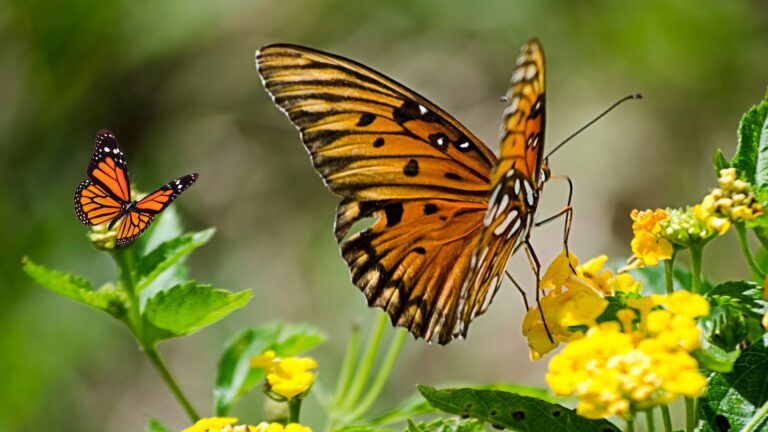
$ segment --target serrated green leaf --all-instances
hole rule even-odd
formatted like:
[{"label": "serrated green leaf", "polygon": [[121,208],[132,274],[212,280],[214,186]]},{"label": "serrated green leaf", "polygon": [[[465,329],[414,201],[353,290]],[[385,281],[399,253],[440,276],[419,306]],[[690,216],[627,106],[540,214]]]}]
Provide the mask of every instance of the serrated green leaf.
[{"label": "serrated green leaf", "polygon": [[589,420],[578,415],[572,410],[560,405],[547,402],[539,399],[507,392],[490,390],[460,389],[448,389],[440,390],[424,386],[416,387],[432,406],[445,412],[486,422],[497,428],[503,428],[519,431],[530,431],[597,432],[620,431],[620,429],[606,420]]},{"label": "serrated green leaf", "polygon": [[292,356],[305,352],[324,342],[327,338],[323,333],[311,326],[303,324],[291,324],[276,322],[243,331],[227,343],[219,361],[214,396],[216,411],[217,416],[226,415],[239,398],[256,386],[263,376],[263,369],[250,369],[250,358],[263,353],[268,350],[274,350],[277,355],[285,357]]},{"label": "serrated green leaf", "polygon": [[705,294],[705,298],[713,305],[725,305],[733,307],[754,318],[759,319],[768,311],[768,304],[763,298],[763,287],[753,282],[745,281],[731,281],[720,284]]},{"label": "serrated green leaf", "polygon": [[146,427],[147,432],[172,432],[171,429],[167,428],[164,426],[157,420],[153,418],[149,418],[147,424],[147,429]]},{"label": "serrated green leaf", "polygon": [[161,339],[190,334],[224,317],[233,311],[246,305],[252,293],[248,290],[237,293],[216,289],[209,285],[200,285],[191,281],[181,285],[177,285],[167,290],[162,291],[147,301],[143,311],[143,315],[146,322],[159,329],[164,330],[168,334],[154,334],[146,343],[153,343]]},{"label": "serrated green leaf", "polygon": [[[738,132],[738,145],[737,150],[732,161],[732,165],[736,168],[738,176],[745,179],[751,183],[756,184],[761,186],[765,184],[768,167],[768,155],[761,155],[760,150],[760,142],[762,130],[768,114],[768,101],[763,101],[758,105],[753,107],[745,113],[740,122]],[[758,164],[761,170],[760,174],[761,182],[757,182],[758,168]]]},{"label": "serrated green leaf", "polygon": [[765,337],[746,349],[735,363],[733,371],[726,374],[715,373],[710,376],[706,394],[700,401],[700,414],[703,424],[702,431],[740,430],[747,424],[757,409],[768,401],[768,348]]},{"label": "serrated green leaf", "polygon": [[408,423],[408,430],[412,432],[484,432],[483,423],[476,419],[440,418],[427,423],[420,423],[416,424],[409,419]]},{"label": "serrated green leaf", "polygon": [[50,269],[44,266],[36,264],[25,256],[22,260],[22,270],[39,285],[59,295],[107,312],[118,317],[120,312],[124,310],[120,293],[112,289],[106,289],[95,291],[90,283],[83,278],[70,274]]},{"label": "serrated green leaf", "polygon": [[741,352],[737,350],[728,352],[715,345],[709,345],[708,347],[695,350],[691,354],[696,359],[700,366],[700,367],[714,372],[725,373],[731,372],[733,369],[735,361],[740,357]]},{"label": "serrated green leaf", "polygon": [[760,106],[765,106],[763,121],[760,130],[757,165],[756,168],[756,184],[759,186],[765,186],[768,182],[768,100],[763,102]]},{"label": "serrated green leaf", "polygon": [[715,152],[713,162],[715,173],[715,177],[720,177],[720,170],[730,168],[731,164],[727,159],[722,152],[722,150],[718,148]]},{"label": "serrated green leaf", "polygon": [[141,259],[138,264],[136,277],[138,281],[136,285],[136,291],[140,292],[150,284],[162,273],[170,268],[191,252],[208,242],[215,232],[215,229],[211,228],[203,231],[185,234],[162,243]]}]

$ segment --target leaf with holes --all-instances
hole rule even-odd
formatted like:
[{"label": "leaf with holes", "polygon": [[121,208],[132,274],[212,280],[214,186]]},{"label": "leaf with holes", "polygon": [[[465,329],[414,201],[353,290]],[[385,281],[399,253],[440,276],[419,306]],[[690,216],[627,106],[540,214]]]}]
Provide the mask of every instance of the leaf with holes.
[{"label": "leaf with holes", "polygon": [[742,118],[739,125],[737,150],[732,160],[732,166],[737,169],[738,176],[745,179],[751,183],[760,186],[765,185],[768,180],[768,161],[766,157],[768,153],[768,148],[763,148],[763,144],[767,144],[761,139],[768,115],[768,100],[764,100],[758,105],[751,108]]},{"label": "leaf with holes", "polygon": [[[706,395],[700,399],[700,416],[703,422],[702,431],[741,430],[750,420],[758,408],[768,401],[768,339],[768,334],[761,340],[751,345],[745,350],[734,364],[732,372],[725,374],[715,373],[710,376]],[[755,430],[762,430],[759,426]]]},{"label": "leaf with holes", "polygon": [[516,431],[581,432],[617,432],[621,430],[606,420],[589,420],[578,415],[571,409],[535,398],[502,391],[490,390],[480,390],[464,388],[439,390],[425,386],[417,386],[418,390],[432,406],[442,411],[468,418],[472,418],[487,422],[495,428],[503,428]]}]

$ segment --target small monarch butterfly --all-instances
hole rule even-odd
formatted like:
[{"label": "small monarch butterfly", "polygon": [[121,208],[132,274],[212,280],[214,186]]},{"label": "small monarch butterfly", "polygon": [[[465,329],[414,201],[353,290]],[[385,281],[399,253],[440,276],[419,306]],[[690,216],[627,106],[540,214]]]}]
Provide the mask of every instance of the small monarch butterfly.
[{"label": "small monarch butterfly", "polygon": [[131,201],[131,195],[127,164],[124,154],[115,136],[108,129],[102,129],[97,133],[95,146],[86,173],[88,177],[77,187],[74,197],[74,203],[76,214],[79,220],[88,226],[109,223],[109,230],[120,221],[117,232],[116,245],[123,246],[134,240],[150,226],[155,215],[160,213],[197,180],[198,173],[186,175],[170,182],[144,197],[135,201]]}]

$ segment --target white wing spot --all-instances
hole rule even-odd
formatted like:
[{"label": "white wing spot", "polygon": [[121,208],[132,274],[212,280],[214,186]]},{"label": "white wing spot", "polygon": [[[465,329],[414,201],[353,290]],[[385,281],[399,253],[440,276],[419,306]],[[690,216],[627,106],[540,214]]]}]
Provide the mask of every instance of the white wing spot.
[{"label": "white wing spot", "polygon": [[515,169],[513,168],[511,168],[507,171],[506,176],[507,178],[512,177],[514,175],[515,171]]},{"label": "white wing spot", "polygon": [[110,150],[110,148],[108,147],[104,147],[103,150],[105,152],[109,152]]},{"label": "white wing spot", "polygon": [[470,143],[467,141],[464,142],[459,144],[458,147],[461,149],[468,149],[470,147]]},{"label": "white wing spot", "polygon": [[503,234],[509,225],[517,217],[518,211],[513,211],[508,213],[506,217],[502,222],[502,223],[497,226],[493,233],[498,236]]},{"label": "white wing spot", "polygon": [[515,195],[519,195],[520,191],[520,179],[516,179],[515,182],[514,187],[514,191]]},{"label": "white wing spot", "polygon": [[518,218],[508,232],[507,237],[505,238],[509,239],[517,232],[521,224],[521,220]]},{"label": "white wing spot", "polygon": [[531,80],[535,75],[537,71],[535,65],[531,64],[532,65],[528,65],[526,69],[526,78],[527,80]]},{"label": "white wing spot", "polygon": [[425,107],[421,105],[419,105],[419,110],[422,115],[426,115],[424,114],[428,113],[428,109]]},{"label": "white wing spot", "polygon": [[524,70],[519,68],[520,69],[516,69],[511,78],[512,83],[516,83],[522,80],[522,79],[524,75]]}]

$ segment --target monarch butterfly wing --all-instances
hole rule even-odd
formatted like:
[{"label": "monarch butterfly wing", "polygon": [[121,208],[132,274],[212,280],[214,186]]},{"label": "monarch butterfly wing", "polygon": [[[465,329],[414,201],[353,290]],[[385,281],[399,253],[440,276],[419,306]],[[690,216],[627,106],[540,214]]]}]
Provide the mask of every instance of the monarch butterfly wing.
[{"label": "monarch butterfly wing", "polygon": [[544,60],[543,51],[538,41],[533,39],[522,47],[506,98],[507,104],[504,111],[501,137],[500,158],[492,173],[491,190],[487,213],[484,218],[478,246],[471,260],[471,269],[461,302],[469,306],[462,309],[462,317],[455,332],[466,336],[467,329],[462,324],[483,313],[492,300],[501,282],[506,264],[519,241],[523,240],[532,223],[533,213],[537,205],[544,138],[545,113]]},{"label": "monarch butterfly wing", "polygon": [[110,222],[120,214],[122,203],[116,199],[100,185],[95,183],[91,179],[86,179],[77,187],[74,197],[74,204],[77,216],[80,221],[87,225],[95,225]]},{"label": "monarch butterfly wing", "polygon": [[130,188],[127,165],[123,152],[115,136],[108,129],[102,129],[97,133],[95,145],[87,171],[88,177],[114,198],[122,203],[126,204],[130,202]]},{"label": "monarch butterfly wing", "polygon": [[161,212],[188,188],[195,183],[199,176],[196,172],[171,181],[150,194],[138,200],[134,208],[140,212],[150,214],[157,214]]},{"label": "monarch butterfly wing", "polygon": [[[415,336],[444,343],[451,341],[453,327],[458,317],[458,296],[469,267],[469,255],[474,248],[487,204],[490,170],[497,159],[490,150],[457,121],[426,99],[388,78],[351,60],[306,48],[288,45],[271,45],[257,51],[256,64],[266,89],[299,130],[315,167],[330,190],[344,198],[337,211],[336,236],[355,283],[367,297],[369,304],[386,310],[394,324],[408,328]],[[345,238],[353,223],[367,217],[376,217],[377,221],[368,229]]]},{"label": "monarch butterfly wing", "polygon": [[188,188],[197,180],[199,174],[195,173],[181,177],[170,182],[144,197],[136,201],[136,203],[120,222],[117,232],[117,237],[116,246],[122,246],[128,244],[136,238],[148,228],[152,222],[154,217],[166,208]]}]

